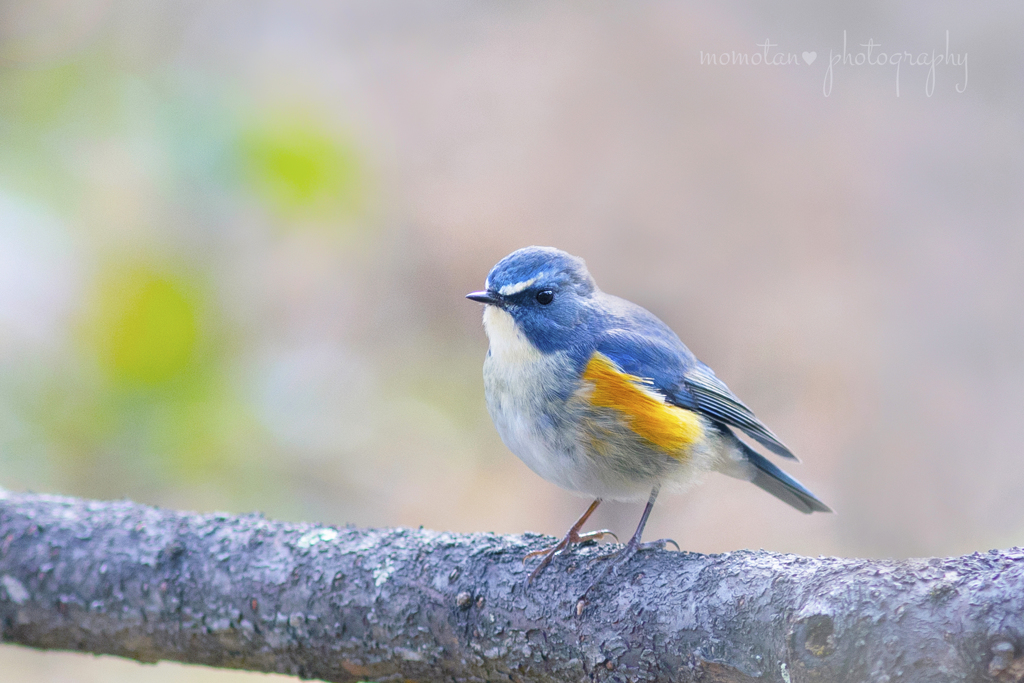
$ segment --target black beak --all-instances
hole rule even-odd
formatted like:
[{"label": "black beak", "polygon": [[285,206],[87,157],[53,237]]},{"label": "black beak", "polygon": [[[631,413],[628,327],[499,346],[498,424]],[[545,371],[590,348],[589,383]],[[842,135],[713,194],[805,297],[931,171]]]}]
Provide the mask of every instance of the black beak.
[{"label": "black beak", "polygon": [[499,307],[503,305],[503,301],[496,293],[487,291],[478,291],[466,295],[466,298],[475,301],[485,304],[499,306]]}]

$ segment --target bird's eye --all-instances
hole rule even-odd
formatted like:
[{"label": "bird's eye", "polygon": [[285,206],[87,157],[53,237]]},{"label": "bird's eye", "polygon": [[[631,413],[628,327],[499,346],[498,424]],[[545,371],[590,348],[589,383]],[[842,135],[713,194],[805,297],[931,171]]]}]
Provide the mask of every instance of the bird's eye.
[{"label": "bird's eye", "polygon": [[553,291],[549,290],[541,290],[536,294],[536,298],[537,302],[543,305],[548,305],[553,301],[554,295]]}]

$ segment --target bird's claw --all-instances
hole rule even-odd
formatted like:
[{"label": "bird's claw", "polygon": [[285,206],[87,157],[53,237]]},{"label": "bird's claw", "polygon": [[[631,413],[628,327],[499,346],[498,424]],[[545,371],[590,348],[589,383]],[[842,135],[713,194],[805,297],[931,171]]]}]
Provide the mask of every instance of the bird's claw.
[{"label": "bird's claw", "polygon": [[531,583],[550,563],[555,555],[561,554],[572,545],[593,541],[595,542],[607,536],[612,536],[618,542],[618,538],[612,531],[605,529],[580,534],[572,528],[560,542],[550,547],[529,552],[523,558],[524,566],[528,559],[535,557],[542,556],[541,562],[530,575],[527,584]]},{"label": "bird's claw", "polygon": [[613,552],[593,558],[590,563],[606,560],[613,560],[601,574],[601,575],[590,584],[578,600],[585,603],[587,596],[594,587],[601,582],[611,573],[617,573],[619,568],[625,565],[639,552],[645,550],[664,550],[667,545],[671,544],[680,550],[678,543],[671,539],[660,539],[653,541],[640,543],[635,536],[622,548]]}]

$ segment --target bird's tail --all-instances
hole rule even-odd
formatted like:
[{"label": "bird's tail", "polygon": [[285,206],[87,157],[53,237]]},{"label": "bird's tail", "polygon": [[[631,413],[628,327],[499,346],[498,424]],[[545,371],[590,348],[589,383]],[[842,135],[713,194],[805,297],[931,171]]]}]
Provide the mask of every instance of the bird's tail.
[{"label": "bird's tail", "polygon": [[833,511],[799,482],[748,446],[732,433],[727,435],[735,447],[733,458],[719,470],[730,476],[751,482],[784,502],[805,513]]}]

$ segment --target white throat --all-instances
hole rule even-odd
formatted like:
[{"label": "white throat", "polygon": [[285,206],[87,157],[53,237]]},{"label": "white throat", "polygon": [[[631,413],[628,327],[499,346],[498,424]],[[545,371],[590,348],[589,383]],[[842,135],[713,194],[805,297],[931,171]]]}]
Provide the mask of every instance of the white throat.
[{"label": "white throat", "polygon": [[514,319],[509,313],[494,305],[487,305],[484,309],[483,320],[484,328],[489,340],[491,357],[503,363],[529,363],[534,362],[542,356],[541,352],[530,342],[518,327]]}]

